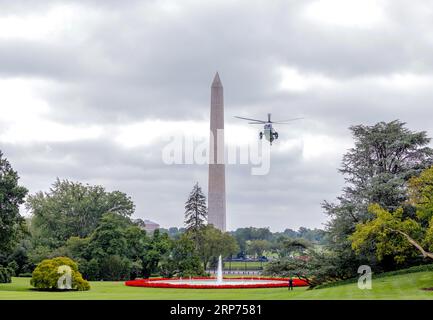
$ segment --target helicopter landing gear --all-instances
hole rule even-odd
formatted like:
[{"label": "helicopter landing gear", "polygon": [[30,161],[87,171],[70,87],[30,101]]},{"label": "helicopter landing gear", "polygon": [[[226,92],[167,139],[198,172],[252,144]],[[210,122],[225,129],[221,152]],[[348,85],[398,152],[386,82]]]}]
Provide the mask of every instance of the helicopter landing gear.
[{"label": "helicopter landing gear", "polygon": [[260,141],[263,137],[263,133],[261,132],[260,131],[259,135]]}]

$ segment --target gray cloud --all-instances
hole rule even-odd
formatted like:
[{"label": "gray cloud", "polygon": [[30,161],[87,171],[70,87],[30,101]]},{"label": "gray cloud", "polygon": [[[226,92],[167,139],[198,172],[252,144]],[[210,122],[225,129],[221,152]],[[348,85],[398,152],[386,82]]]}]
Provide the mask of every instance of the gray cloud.
[{"label": "gray cloud", "polygon": [[[229,225],[233,228],[246,225],[269,226],[277,230],[285,227],[320,226],[326,219],[320,208],[320,201],[335,198],[342,186],[342,179],[336,170],[346,147],[340,144],[339,138],[348,135],[348,127],[353,124],[402,119],[414,130],[427,130],[431,136],[433,68],[431,40],[427,31],[433,27],[433,7],[421,1],[412,1],[410,7],[403,1],[384,2],[385,21],[381,25],[365,28],[318,24],[304,18],[301,13],[311,1],[238,2],[189,2],[176,8],[175,2],[139,1],[39,1],[1,1],[0,20],[12,16],[22,18],[23,27],[30,15],[41,17],[60,5],[80,6],[85,9],[82,19],[79,15],[60,35],[49,35],[36,40],[24,37],[0,38],[0,79],[44,79],[50,84],[38,94],[51,108],[44,118],[65,125],[97,125],[107,129],[150,119],[208,121],[210,85],[214,71],[219,70],[224,85],[227,124],[240,124],[232,115],[264,116],[271,111],[275,118],[305,116],[306,120],[296,125],[278,128],[283,141],[308,134],[333,138],[339,146],[320,157],[306,160],[301,153],[273,152],[271,172],[266,176],[250,176],[249,167],[227,166]],[[66,178],[105,185],[108,189],[118,189],[132,195],[137,205],[137,216],[153,218],[166,226],[182,224],[183,203],[195,181],[199,181],[206,190],[207,173],[205,166],[164,166],[160,158],[161,142],[157,141],[146,147],[127,149],[113,142],[111,136],[104,136],[96,139],[69,142],[1,143],[0,147],[21,174],[23,181],[32,191],[47,190],[56,177]],[[331,85],[316,84],[306,90],[294,91],[279,90],[281,76],[278,72],[283,65],[293,68],[303,76],[325,78]],[[9,125],[0,119],[0,135]]]}]

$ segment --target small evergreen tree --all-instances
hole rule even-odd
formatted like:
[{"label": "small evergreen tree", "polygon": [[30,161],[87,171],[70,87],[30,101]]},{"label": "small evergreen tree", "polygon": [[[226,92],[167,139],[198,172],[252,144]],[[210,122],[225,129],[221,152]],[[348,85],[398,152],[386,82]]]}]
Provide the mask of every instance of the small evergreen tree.
[{"label": "small evergreen tree", "polygon": [[185,221],[186,231],[191,234],[191,235],[196,245],[199,240],[199,234],[202,227],[207,221],[207,211],[206,198],[201,189],[201,188],[197,182],[193,188],[185,205]]}]

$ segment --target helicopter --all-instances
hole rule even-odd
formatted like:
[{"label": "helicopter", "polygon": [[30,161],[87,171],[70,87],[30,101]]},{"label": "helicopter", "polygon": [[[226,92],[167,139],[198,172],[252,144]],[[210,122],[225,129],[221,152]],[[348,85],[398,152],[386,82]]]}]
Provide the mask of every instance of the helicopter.
[{"label": "helicopter", "polygon": [[278,139],[279,135],[278,134],[273,127],[272,124],[286,124],[292,121],[297,120],[304,119],[302,118],[294,118],[285,120],[277,121],[271,121],[271,113],[267,114],[268,119],[267,121],[241,117],[237,116],[233,116],[236,118],[244,120],[250,121],[249,124],[264,124],[264,131],[259,133],[259,138],[262,139],[264,135],[266,139],[270,142],[270,146],[274,140]]}]

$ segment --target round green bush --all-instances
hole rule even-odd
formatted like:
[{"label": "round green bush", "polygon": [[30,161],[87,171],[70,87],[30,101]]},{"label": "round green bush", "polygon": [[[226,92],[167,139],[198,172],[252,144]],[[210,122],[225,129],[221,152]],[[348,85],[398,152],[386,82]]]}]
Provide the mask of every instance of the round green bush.
[{"label": "round green bush", "polygon": [[78,270],[78,265],[74,261],[69,258],[65,257],[55,257],[57,258],[43,260],[35,269],[32,274],[31,285],[38,289],[45,290],[54,290],[58,289],[58,282],[60,277],[64,276],[66,272],[64,270],[62,271],[63,266],[67,266],[71,268],[71,285],[73,290],[85,291],[90,289],[90,285],[87,281],[83,279],[81,274]]}]

